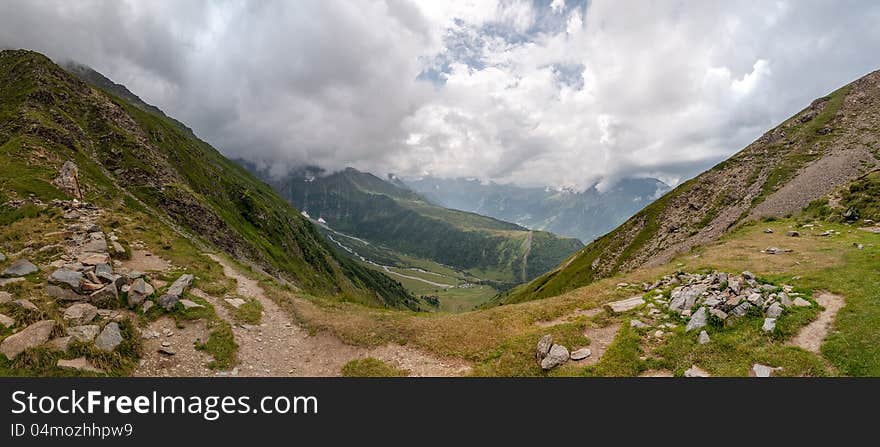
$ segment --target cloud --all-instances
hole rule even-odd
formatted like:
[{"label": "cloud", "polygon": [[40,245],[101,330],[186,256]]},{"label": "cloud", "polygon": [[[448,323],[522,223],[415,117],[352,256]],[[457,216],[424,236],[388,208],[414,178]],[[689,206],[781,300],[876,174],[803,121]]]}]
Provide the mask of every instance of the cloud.
[{"label": "cloud", "polygon": [[0,45],[33,48],[58,59],[70,58],[90,65],[186,123],[225,154],[273,164],[278,169],[307,162],[335,170],[349,165],[383,174],[461,176],[532,185],[609,187],[622,177],[654,176],[673,183],[695,174],[735,152],[818,96],[879,67],[874,55],[880,43],[880,5],[869,1],[735,1],[731,2],[631,1],[485,1],[411,2],[407,0],[214,2],[36,1],[19,4],[0,3]]}]

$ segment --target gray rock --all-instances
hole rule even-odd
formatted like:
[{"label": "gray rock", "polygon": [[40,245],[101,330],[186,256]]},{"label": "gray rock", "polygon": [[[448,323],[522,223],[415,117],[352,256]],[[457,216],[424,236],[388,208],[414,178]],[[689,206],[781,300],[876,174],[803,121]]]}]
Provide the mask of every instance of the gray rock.
[{"label": "gray rock", "polygon": [[141,271],[132,270],[126,275],[129,279],[133,281],[134,280],[140,278],[144,276],[144,273],[140,272]]},{"label": "gray rock", "polygon": [[751,308],[753,307],[750,303],[746,302],[742,302],[733,308],[730,313],[738,317],[742,317],[746,315]]},{"label": "gray rock", "polygon": [[180,297],[183,293],[192,283],[193,279],[193,275],[189,274],[184,274],[175,281],[162,296],[159,297],[158,304],[167,310],[169,310],[175,306],[180,299]]},{"label": "gray rock", "polygon": [[766,311],[766,316],[772,318],[778,318],[783,312],[783,307],[778,303],[774,303],[768,307]]},{"label": "gray rock", "polygon": [[6,328],[9,328],[15,325],[15,320],[12,318],[6,315],[2,314],[0,314],[0,326],[2,326]]},{"label": "gray rock", "polygon": [[0,262],[5,262],[7,258],[6,257],[3,253],[0,253]]},{"label": "gray rock", "polygon": [[60,167],[58,176],[51,182],[71,198],[76,199],[82,199],[82,195],[78,181],[78,169],[75,163],[69,160]]},{"label": "gray rock", "polygon": [[92,293],[89,298],[89,302],[100,307],[112,307],[118,303],[118,293],[115,284],[111,283]]},{"label": "gray rock", "polygon": [[777,296],[781,305],[786,308],[790,307],[793,305],[792,301],[788,294],[784,292],[780,292]]},{"label": "gray rock", "polygon": [[701,328],[706,326],[707,318],[707,312],[706,307],[700,307],[692,316],[687,324],[686,328],[686,332]]},{"label": "gray rock", "polygon": [[232,307],[237,309],[243,305],[246,304],[246,301],[240,298],[225,298],[224,301],[228,303]]},{"label": "gray rock", "polygon": [[7,303],[12,301],[12,296],[9,292],[1,291],[0,292],[0,304],[2,304]]},{"label": "gray rock", "polygon": [[706,371],[702,369],[695,365],[691,365],[693,366],[684,372],[684,377],[692,378],[697,377],[710,377],[710,374]]},{"label": "gray rock", "polygon": [[22,277],[37,272],[38,268],[32,263],[26,259],[19,259],[14,262],[5,269],[0,276],[7,277]]},{"label": "gray rock", "polygon": [[706,344],[710,342],[710,338],[708,334],[705,330],[703,330],[699,333],[698,338],[698,343],[701,345]]},{"label": "gray rock", "polygon": [[96,325],[84,325],[78,326],[68,327],[66,331],[69,336],[71,336],[78,341],[87,343],[93,341],[97,336],[100,332],[100,327]]},{"label": "gray rock", "polygon": [[713,295],[709,297],[702,303],[706,306],[711,308],[721,304],[722,300],[718,297]]},{"label": "gray rock", "polygon": [[571,352],[571,359],[576,361],[584,359],[590,356],[592,351],[588,348],[582,348]]},{"label": "gray rock", "polygon": [[617,313],[623,313],[634,309],[646,303],[642,296],[635,296],[630,298],[622,300],[611,302],[606,305],[612,312]]},{"label": "gray rock", "polygon": [[95,266],[95,273],[98,278],[104,280],[108,282],[114,282],[116,279],[116,275],[113,274],[113,270],[109,263],[102,263]]},{"label": "gray rock", "polygon": [[39,312],[39,308],[35,305],[29,300],[25,299],[19,299],[12,301],[12,303],[26,310],[34,312]]},{"label": "gray rock", "polygon": [[800,235],[801,234],[797,231],[789,231],[785,234],[790,237],[799,237]]},{"label": "gray rock", "polygon": [[162,354],[168,356],[172,356],[176,354],[176,353],[172,348],[164,346],[162,346],[156,351]]},{"label": "gray rock", "polygon": [[765,318],[763,323],[762,330],[765,332],[771,332],[775,330],[776,324],[776,318]]},{"label": "gray rock", "polygon": [[70,270],[66,268],[62,268],[54,271],[49,277],[49,282],[55,284],[62,284],[70,286],[73,290],[79,290],[83,279],[83,274],[78,271]]},{"label": "gray rock", "polygon": [[742,277],[748,280],[755,280],[756,277],[755,276],[752,272],[748,271],[743,271],[742,273]]},{"label": "gray rock", "polygon": [[128,291],[128,306],[133,307],[143,302],[151,293],[148,293],[147,284],[141,276],[133,281]]},{"label": "gray rock", "polygon": [[47,295],[57,300],[64,301],[85,301],[87,297],[79,294],[72,290],[60,287],[56,285],[49,284],[45,287],[45,291]]},{"label": "gray rock", "polygon": [[749,372],[749,377],[771,377],[772,375],[778,368],[771,367],[766,365],[758,364],[754,364],[751,368]]},{"label": "gray rock", "polygon": [[152,301],[147,300],[143,302],[142,311],[142,313],[146,314],[154,305],[153,301]]},{"label": "gray rock", "polygon": [[109,352],[116,348],[123,340],[118,324],[115,321],[107,324],[95,340],[95,345],[98,349]]},{"label": "gray rock", "polygon": [[48,341],[46,345],[49,349],[56,351],[65,352],[68,350],[72,337],[70,336],[63,337],[58,337]]},{"label": "gray rock", "polygon": [[800,297],[798,297],[794,299],[793,304],[795,307],[810,307],[812,304],[808,301]]},{"label": "gray rock", "polygon": [[755,306],[759,307],[763,306],[764,302],[764,300],[761,294],[759,293],[753,293],[748,296],[747,301]]},{"label": "gray rock", "polygon": [[630,321],[630,327],[640,329],[649,327],[648,325],[637,319],[633,319],[631,320]]},{"label": "gray rock", "polygon": [[542,358],[541,365],[542,369],[549,370],[563,364],[570,359],[569,352],[567,348],[561,345],[553,344],[546,357]]},{"label": "gray rock", "polygon": [[39,346],[48,341],[50,335],[56,324],[54,320],[41,320],[30,325],[18,332],[5,338],[0,345],[0,353],[4,354],[8,359],[13,359],[18,355],[28,349]]},{"label": "gray rock", "polygon": [[64,310],[63,319],[73,325],[77,326],[84,325],[92,321],[97,315],[97,308],[91,304],[85,303],[76,303]]},{"label": "gray rock", "polygon": [[108,264],[110,261],[110,257],[105,253],[91,253],[79,261],[86,266],[96,266],[100,264]]},{"label": "gray rock", "polygon": [[95,239],[88,242],[81,247],[81,251],[89,253],[105,253],[108,251],[108,247],[105,238]]},{"label": "gray rock", "polygon": [[70,360],[60,359],[57,362],[56,366],[63,369],[72,369],[80,371],[90,372],[95,373],[104,373],[104,371],[94,366],[85,359],[85,357],[80,357],[75,359]]},{"label": "gray rock", "polygon": [[179,302],[183,305],[185,309],[204,308],[204,306],[187,299],[181,299]]},{"label": "gray rock", "polygon": [[553,344],[553,340],[551,335],[547,334],[542,337],[539,341],[537,345],[536,352],[536,357],[539,361],[545,358],[549,352]]}]

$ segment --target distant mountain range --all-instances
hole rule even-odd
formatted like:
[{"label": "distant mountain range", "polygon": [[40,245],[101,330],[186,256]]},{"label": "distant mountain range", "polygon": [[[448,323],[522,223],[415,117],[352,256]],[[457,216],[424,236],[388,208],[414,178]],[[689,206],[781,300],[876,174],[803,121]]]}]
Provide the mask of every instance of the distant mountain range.
[{"label": "distant mountain range", "polygon": [[647,178],[622,180],[608,191],[599,191],[594,186],[582,192],[544,188],[526,187],[491,182],[485,183],[472,179],[445,179],[433,177],[424,177],[415,179],[403,179],[402,183],[434,203],[446,207],[480,214],[515,223],[531,229],[542,230],[564,236],[577,238],[587,243],[610,231],[668,190],[669,186],[657,179]]}]

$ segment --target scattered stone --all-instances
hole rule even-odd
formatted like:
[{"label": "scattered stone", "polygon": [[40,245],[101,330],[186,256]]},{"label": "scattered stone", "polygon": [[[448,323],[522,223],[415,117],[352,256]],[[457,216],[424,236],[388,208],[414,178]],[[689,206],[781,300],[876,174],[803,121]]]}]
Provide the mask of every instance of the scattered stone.
[{"label": "scattered stone", "polygon": [[783,292],[777,295],[777,299],[778,298],[781,305],[786,308],[790,307],[794,304],[788,294],[787,294]]},{"label": "scattered stone", "polygon": [[571,352],[571,359],[575,361],[581,360],[591,356],[591,350],[588,348],[581,348]]},{"label": "scattered stone", "polygon": [[161,306],[167,310],[169,310],[174,307],[187,287],[191,286],[193,279],[193,275],[189,274],[184,274],[175,281],[162,296],[159,297],[158,302]]},{"label": "scattered stone", "polygon": [[159,338],[162,335],[158,333],[159,332],[148,330],[147,330],[142,333],[141,337],[146,340]]},{"label": "scattered stone", "polygon": [[185,309],[201,308],[205,307],[202,305],[187,299],[182,299],[178,301],[183,305]]},{"label": "scattered stone", "polygon": [[82,195],[78,181],[78,170],[76,164],[69,160],[67,160],[59,170],[58,176],[51,182],[56,186],[72,198],[80,200],[82,199]]},{"label": "scattered stone", "polygon": [[128,291],[128,306],[133,307],[143,302],[148,296],[152,294],[152,287],[148,288],[147,284],[142,277],[139,277],[133,281]]},{"label": "scattered stone", "polygon": [[762,253],[774,255],[779,254],[787,253],[793,251],[790,249],[786,249],[775,247],[769,247],[764,250],[761,251]]},{"label": "scattered stone", "polygon": [[156,351],[161,354],[169,356],[172,356],[176,354],[176,353],[172,348],[163,346]]},{"label": "scattered stone", "polygon": [[710,377],[710,374],[706,371],[702,369],[695,365],[691,365],[693,366],[684,372],[684,377],[692,378],[699,377]]},{"label": "scattered stone", "polygon": [[111,283],[92,293],[89,298],[90,302],[100,307],[113,307],[118,301],[118,293],[115,284]]},{"label": "scattered stone", "polygon": [[640,329],[649,327],[648,325],[637,319],[633,319],[631,320],[630,321],[630,327]]},{"label": "scattered stone", "polygon": [[97,308],[91,304],[85,303],[76,303],[64,310],[63,319],[73,325],[78,326],[84,325],[92,321],[97,315]]},{"label": "scattered stone", "polygon": [[5,338],[0,345],[0,353],[4,354],[9,360],[13,359],[21,353],[28,349],[42,345],[48,340],[50,335],[56,324],[54,320],[41,320],[30,325],[18,332]]},{"label": "scattered stone", "polygon": [[772,332],[775,330],[776,324],[776,318],[765,318],[763,323],[762,330],[765,332]]},{"label": "scattered stone", "polygon": [[125,253],[125,249],[119,242],[115,241],[114,240],[111,244],[114,251],[117,255],[121,255]]},{"label": "scattered stone", "polygon": [[798,297],[794,299],[793,304],[795,307],[811,307],[812,304],[808,301],[800,297]]},{"label": "scattered stone", "polygon": [[4,278],[0,279],[0,287],[4,287],[10,284],[16,283],[19,282],[26,280],[25,279],[21,277],[17,277],[15,278]]},{"label": "scattered stone", "polygon": [[106,241],[103,237],[99,239],[94,239],[88,242],[82,246],[81,251],[89,253],[97,253],[106,254],[108,249]]},{"label": "scattered stone", "polygon": [[761,364],[755,364],[750,368],[749,375],[751,377],[771,377],[773,373],[782,368],[776,368]]},{"label": "scattered stone", "polygon": [[710,338],[708,334],[705,330],[703,330],[699,333],[698,338],[698,343],[701,345],[706,344],[710,342]]},{"label": "scattered stone", "polygon": [[38,268],[32,263],[26,259],[19,259],[14,262],[5,269],[0,276],[7,277],[22,277],[37,272]]},{"label": "scattered stone", "polygon": [[834,234],[831,230],[827,230],[817,235],[821,237],[829,236]]},{"label": "scattered stone", "polygon": [[797,231],[789,231],[785,234],[790,237],[799,237],[800,235],[801,234]]},{"label": "scattered stone", "polygon": [[553,344],[553,340],[551,335],[547,334],[542,337],[539,341],[536,348],[536,357],[538,361],[542,360],[546,357],[550,350]]},{"label": "scattered stone", "polygon": [[738,305],[732,309],[730,313],[738,317],[744,317],[752,307],[751,303],[743,302]]},{"label": "scattered stone", "polygon": [[766,313],[767,317],[774,318],[778,318],[783,312],[783,307],[778,303],[774,303],[767,308]]},{"label": "scattered stone", "polygon": [[768,234],[772,234],[774,231],[772,229],[768,228],[764,230],[764,233]]},{"label": "scattered stone", "polygon": [[133,281],[144,276],[144,273],[143,273],[139,271],[133,270],[129,272],[128,272],[126,276],[131,280]]},{"label": "scattered stone", "polygon": [[234,308],[237,309],[243,305],[246,304],[246,301],[240,298],[225,298],[224,301]]},{"label": "scattered stone", "polygon": [[655,331],[653,335],[654,335],[655,338],[662,338],[664,334],[665,333],[661,330],[656,330],[658,331]]},{"label": "scattered stone", "polygon": [[569,352],[567,348],[561,345],[553,344],[548,353],[541,361],[541,367],[545,370],[549,370],[563,364],[570,359]]},{"label": "scattered stone", "polygon": [[143,302],[142,311],[145,315],[154,305],[155,304],[151,301],[147,300]]},{"label": "scattered stone", "polygon": [[748,280],[755,280],[756,277],[755,276],[752,272],[748,271],[743,271],[742,273],[742,277]]},{"label": "scattered stone", "polygon": [[110,257],[105,253],[95,253],[89,255],[83,259],[80,260],[81,263],[88,266],[96,266],[99,264],[108,264],[110,261]]},{"label": "scattered stone", "polygon": [[2,326],[6,328],[9,328],[15,325],[15,320],[12,318],[6,315],[2,314],[0,314],[0,326]]},{"label": "scattered stone", "polygon": [[45,291],[47,295],[60,301],[82,301],[86,300],[86,296],[81,295],[72,290],[60,287],[59,286],[50,284],[45,287]]},{"label": "scattered stone", "polygon": [[75,359],[70,360],[60,359],[57,362],[57,367],[64,369],[72,369],[80,371],[90,372],[95,373],[104,373],[104,371],[94,366],[87,361],[85,357],[80,357]]},{"label": "scattered stone", "polygon": [[97,337],[100,332],[100,327],[96,325],[84,325],[78,326],[68,327],[66,333],[71,336],[78,341],[87,343],[93,341]]},{"label": "scattered stone", "polygon": [[95,345],[98,349],[109,352],[116,348],[123,340],[118,323],[112,322],[107,324],[95,340]]},{"label": "scattered stone", "polygon": [[0,262],[5,262],[7,258],[3,253],[0,253]]},{"label": "scattered stone", "polygon": [[638,295],[627,299],[611,302],[605,305],[613,311],[611,312],[618,313],[623,313],[634,309],[646,303],[642,296]]},{"label": "scattered stone", "polygon": [[12,296],[9,292],[1,291],[0,292],[0,304],[8,303],[12,300]]},{"label": "scattered stone", "polygon": [[700,307],[693,315],[689,321],[686,327],[686,332],[690,332],[690,331],[704,327],[706,324],[707,318],[707,314],[706,307]]},{"label": "scattered stone", "polygon": [[54,271],[50,276],[48,280],[51,283],[69,285],[73,290],[78,290],[81,288],[81,284],[83,280],[83,274],[78,271],[70,270],[66,268],[62,268]]},{"label": "scattered stone", "polygon": [[51,340],[47,343],[47,347],[52,350],[56,351],[65,352],[68,350],[72,337],[70,336],[66,336],[64,337],[58,337]]},{"label": "scattered stone", "polygon": [[19,299],[12,301],[12,303],[26,310],[35,312],[39,312],[39,308],[35,305],[29,300],[25,299]]}]

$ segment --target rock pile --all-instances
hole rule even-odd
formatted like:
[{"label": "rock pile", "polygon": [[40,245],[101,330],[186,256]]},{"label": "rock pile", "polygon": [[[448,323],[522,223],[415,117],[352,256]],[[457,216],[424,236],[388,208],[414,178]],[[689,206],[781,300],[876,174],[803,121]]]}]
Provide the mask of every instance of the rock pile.
[{"label": "rock pile", "polygon": [[553,343],[553,339],[551,335],[547,334],[542,337],[538,342],[536,349],[536,357],[543,370],[549,370],[559,366],[570,360],[583,360],[591,355],[590,349],[586,348],[578,349],[571,353],[565,346]]}]

